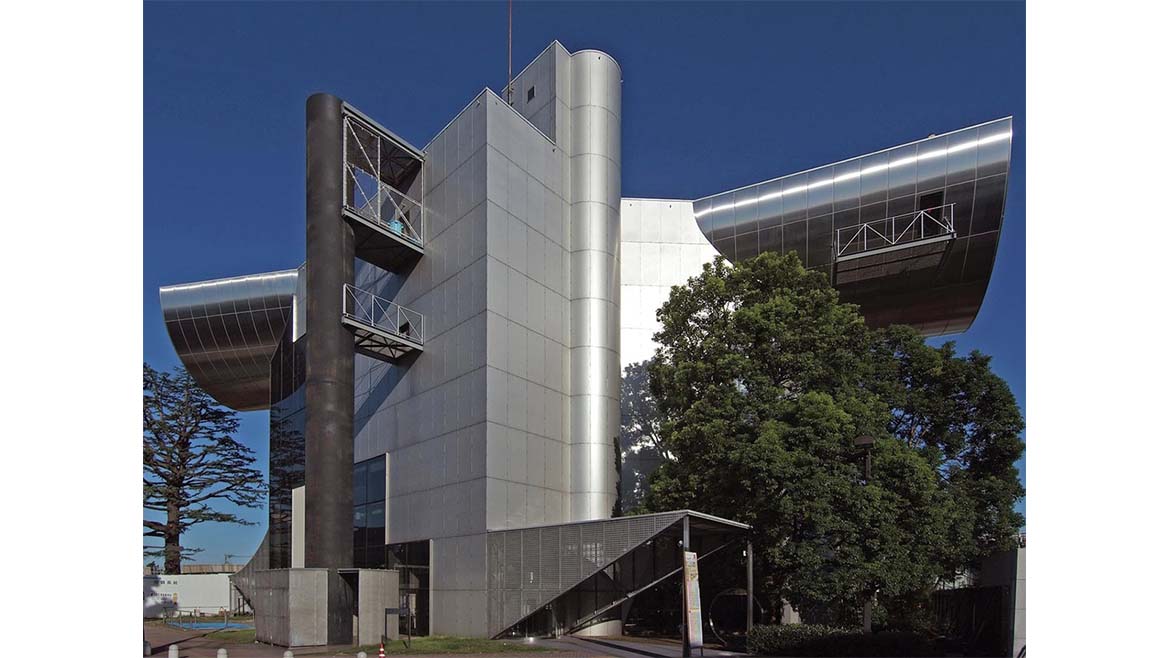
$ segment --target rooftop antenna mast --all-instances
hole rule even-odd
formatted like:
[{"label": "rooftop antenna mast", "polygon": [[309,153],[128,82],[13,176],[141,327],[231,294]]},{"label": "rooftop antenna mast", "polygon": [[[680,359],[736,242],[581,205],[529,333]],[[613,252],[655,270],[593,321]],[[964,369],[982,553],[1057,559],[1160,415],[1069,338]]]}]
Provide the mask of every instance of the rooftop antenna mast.
[{"label": "rooftop antenna mast", "polygon": [[508,38],[507,47],[508,69],[507,80],[506,99],[511,106],[513,89],[512,80],[512,0],[508,0]]}]

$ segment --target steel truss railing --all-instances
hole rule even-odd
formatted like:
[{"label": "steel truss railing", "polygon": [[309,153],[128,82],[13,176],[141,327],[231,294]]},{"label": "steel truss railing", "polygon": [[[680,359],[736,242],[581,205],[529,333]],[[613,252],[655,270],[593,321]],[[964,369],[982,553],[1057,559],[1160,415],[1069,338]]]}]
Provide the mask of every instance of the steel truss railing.
[{"label": "steel truss railing", "polygon": [[383,181],[382,165],[384,158],[384,138],[353,117],[345,116],[344,123],[345,208],[352,212],[376,223],[397,235],[421,246],[423,242],[421,235],[423,212],[422,203]]},{"label": "steel truss railing", "polygon": [[382,332],[420,344],[424,341],[423,327],[424,317],[419,313],[349,284],[344,284],[343,316],[351,321],[374,328]]},{"label": "steel truss railing", "polygon": [[879,220],[875,220],[854,226],[837,229],[835,237],[835,253],[838,258],[851,255],[943,237],[954,237],[954,203],[932,208],[920,210]]}]

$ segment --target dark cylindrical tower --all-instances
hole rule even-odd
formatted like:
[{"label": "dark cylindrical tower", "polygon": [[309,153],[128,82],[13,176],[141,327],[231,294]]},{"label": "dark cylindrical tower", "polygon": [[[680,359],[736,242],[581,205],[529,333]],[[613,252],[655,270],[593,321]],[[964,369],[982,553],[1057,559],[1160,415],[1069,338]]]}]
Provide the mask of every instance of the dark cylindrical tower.
[{"label": "dark cylindrical tower", "polygon": [[307,149],[306,194],[307,348],[306,352],[305,568],[345,568],[353,566],[352,520],[353,516],[352,472],[353,467],[354,339],[342,324],[343,286],[354,282],[354,241],[352,227],[343,219],[343,121],[341,100],[329,94],[313,94],[306,102],[306,145]]}]

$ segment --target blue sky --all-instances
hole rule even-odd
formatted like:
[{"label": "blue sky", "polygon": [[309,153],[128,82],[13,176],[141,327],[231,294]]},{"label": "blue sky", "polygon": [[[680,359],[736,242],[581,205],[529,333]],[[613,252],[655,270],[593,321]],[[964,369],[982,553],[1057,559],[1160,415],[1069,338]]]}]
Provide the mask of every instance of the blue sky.
[{"label": "blue sky", "polygon": [[[595,47],[613,55],[623,68],[623,196],[695,198],[1007,115],[1014,115],[1013,155],[1006,214],[994,273],[980,315],[969,332],[951,338],[962,351],[976,349],[993,356],[993,367],[1025,406],[1025,10],[1023,3],[517,3],[513,11],[513,61],[516,72],[556,38],[571,51]],[[180,4],[151,2],[144,11],[144,360],[161,369],[179,363],[162,324],[157,292],[160,285],[297,266],[304,257],[304,98],[326,90],[352,103],[421,148],[485,85],[499,90],[506,84],[506,2],[443,4],[327,3]],[[227,553],[249,557],[263,535],[264,511],[246,510],[257,527],[206,525],[190,530],[184,541],[205,550],[196,560],[216,562]],[[267,413],[242,413],[241,439],[267,464]]]}]

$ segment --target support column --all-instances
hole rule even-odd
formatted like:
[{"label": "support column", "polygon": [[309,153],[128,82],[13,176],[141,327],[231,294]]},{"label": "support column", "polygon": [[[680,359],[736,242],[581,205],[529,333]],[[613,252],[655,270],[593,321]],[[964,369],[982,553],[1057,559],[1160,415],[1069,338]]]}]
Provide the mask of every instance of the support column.
[{"label": "support column", "polygon": [[682,592],[682,613],[683,617],[682,634],[682,656],[685,658],[692,656],[692,650],[689,643],[688,611],[687,607],[686,586],[685,553],[690,551],[690,538],[689,515],[683,515],[682,538],[682,542],[683,562],[684,568],[682,581],[683,585]]},{"label": "support column", "polygon": [[306,102],[306,222],[307,322],[305,450],[305,568],[347,568],[353,566],[352,507],[354,380],[354,349],[352,336],[341,323],[344,284],[354,282],[354,243],[352,227],[343,219],[343,119],[340,99],[328,94],[313,94]]},{"label": "support column", "polygon": [[748,540],[745,553],[746,559],[746,592],[747,596],[746,615],[745,636],[751,632],[753,625],[754,609],[753,605],[754,597],[753,551],[752,543]]}]

